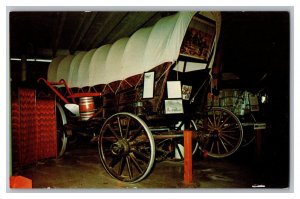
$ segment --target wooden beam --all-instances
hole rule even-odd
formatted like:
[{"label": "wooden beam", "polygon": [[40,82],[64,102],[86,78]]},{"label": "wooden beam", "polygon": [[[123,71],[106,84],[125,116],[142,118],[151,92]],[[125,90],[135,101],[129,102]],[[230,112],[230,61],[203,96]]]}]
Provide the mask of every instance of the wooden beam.
[{"label": "wooden beam", "polygon": [[[57,13],[57,19],[56,24],[53,29],[53,33],[54,37],[53,36],[52,51],[52,57],[56,57],[56,54],[58,47],[61,36],[61,35],[64,25],[66,17],[67,14],[64,12],[62,13]],[[56,28],[57,27],[59,28]]]},{"label": "wooden beam", "polygon": [[135,32],[141,28],[143,27],[143,25],[147,23],[155,14],[155,12],[129,12],[129,14],[125,16],[124,17],[114,28],[112,31],[112,33],[108,35],[109,36],[105,39],[105,43],[112,43],[121,38],[130,36]]},{"label": "wooden beam", "polygon": [[86,13],[80,13],[81,17],[80,15],[80,21],[79,19],[78,25],[71,41],[68,48],[71,54],[75,53],[74,52],[73,47],[74,49],[73,45],[74,47],[74,41],[75,43],[78,39],[76,38],[78,38],[80,33],[86,17]]},{"label": "wooden beam", "polygon": [[105,13],[101,13],[101,15],[103,18],[103,22],[99,28],[96,34],[94,34],[94,35],[85,46],[85,50],[88,50],[94,48],[99,47],[108,35],[110,35],[110,34],[115,27],[115,26],[119,24],[122,19],[129,13],[125,12],[103,12]]},{"label": "wooden beam", "polygon": [[83,18],[81,20],[76,31],[75,36],[74,36],[69,48],[70,53],[72,54],[76,51],[78,47],[81,43],[84,37],[88,31],[91,27],[97,15],[97,12],[87,12],[89,13],[85,13]]}]

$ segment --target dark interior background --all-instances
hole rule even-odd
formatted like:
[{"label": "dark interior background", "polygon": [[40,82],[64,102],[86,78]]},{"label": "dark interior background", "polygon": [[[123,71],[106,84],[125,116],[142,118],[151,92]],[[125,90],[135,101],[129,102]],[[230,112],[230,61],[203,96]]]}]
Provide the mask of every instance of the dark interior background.
[{"label": "dark interior background", "polygon": [[[241,79],[239,86],[243,89],[257,90],[265,88],[269,96],[269,100],[268,104],[265,108],[265,112],[268,126],[269,129],[264,136],[264,166],[261,171],[262,175],[266,175],[272,171],[277,171],[278,176],[270,176],[270,181],[278,185],[287,185],[289,182],[290,154],[290,140],[291,136],[290,127],[290,97],[292,93],[290,93],[290,73],[291,69],[290,60],[290,31],[291,27],[290,20],[290,16],[288,12],[224,12],[223,16],[221,38],[223,50],[223,72],[233,72],[238,74]],[[267,78],[260,83],[259,79],[267,72]]]}]

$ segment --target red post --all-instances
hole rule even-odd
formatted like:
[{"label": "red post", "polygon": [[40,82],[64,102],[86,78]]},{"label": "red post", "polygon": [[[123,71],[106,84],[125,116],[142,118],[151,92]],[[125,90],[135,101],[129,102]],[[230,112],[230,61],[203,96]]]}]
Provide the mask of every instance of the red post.
[{"label": "red post", "polygon": [[192,131],[188,130],[184,130],[184,183],[187,184],[191,184],[192,182]]}]

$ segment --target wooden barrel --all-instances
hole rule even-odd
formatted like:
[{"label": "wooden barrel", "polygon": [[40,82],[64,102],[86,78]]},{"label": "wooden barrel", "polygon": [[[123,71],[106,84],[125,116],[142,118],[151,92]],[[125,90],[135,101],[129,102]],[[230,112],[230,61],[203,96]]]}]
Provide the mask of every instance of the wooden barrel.
[{"label": "wooden barrel", "polygon": [[92,117],[94,114],[95,104],[94,106],[94,101],[93,97],[81,97],[79,103],[79,108],[81,120],[84,120],[85,121]]}]

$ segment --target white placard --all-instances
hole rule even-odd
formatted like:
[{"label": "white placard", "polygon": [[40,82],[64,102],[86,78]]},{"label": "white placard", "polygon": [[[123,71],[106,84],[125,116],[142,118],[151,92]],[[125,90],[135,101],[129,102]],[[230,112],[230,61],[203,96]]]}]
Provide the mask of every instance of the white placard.
[{"label": "white placard", "polygon": [[155,73],[153,72],[148,72],[144,73],[144,81],[143,94],[143,98],[153,98],[154,88],[154,81]]},{"label": "white placard", "polygon": [[179,81],[167,81],[167,88],[168,98],[182,98],[181,87],[181,82]]}]

